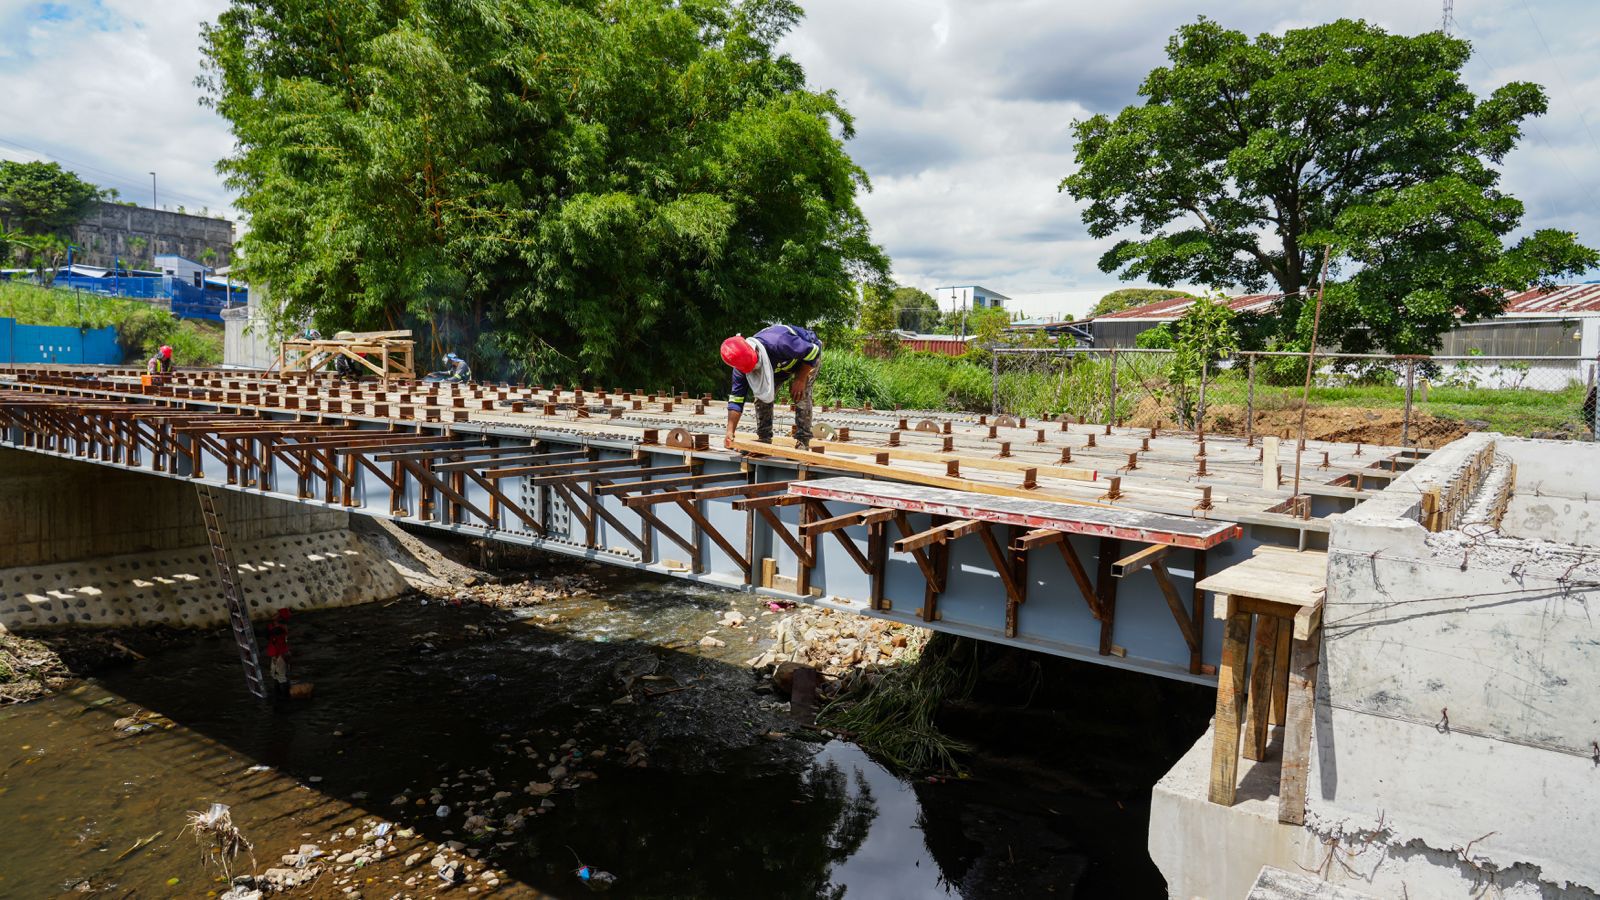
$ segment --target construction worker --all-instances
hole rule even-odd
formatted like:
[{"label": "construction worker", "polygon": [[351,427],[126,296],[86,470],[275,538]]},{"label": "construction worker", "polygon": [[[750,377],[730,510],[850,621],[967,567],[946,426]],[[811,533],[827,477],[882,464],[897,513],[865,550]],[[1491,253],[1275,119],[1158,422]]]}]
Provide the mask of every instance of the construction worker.
[{"label": "construction worker", "polygon": [[446,367],[444,371],[445,376],[444,381],[452,383],[463,383],[471,380],[471,371],[466,361],[455,353],[450,352],[445,355],[444,360]]},{"label": "construction worker", "polygon": [[288,641],[288,622],[291,611],[287,608],[280,608],[274,620],[268,623],[266,654],[269,660],[270,674],[274,684],[275,693],[281,698],[289,697],[290,683],[288,661],[289,652]]},{"label": "construction worker", "polygon": [[169,346],[164,345],[159,348],[158,353],[147,362],[147,374],[154,376],[163,376],[170,375],[173,371],[173,349]]},{"label": "construction worker", "polygon": [[812,392],[816,374],[821,361],[822,344],[814,332],[804,327],[775,324],[748,338],[737,334],[721,344],[721,357],[733,370],[724,447],[731,448],[746,400],[755,399],[757,406],[757,439],[764,443],[771,443],[773,428],[773,412],[777,387],[789,380],[791,402],[794,408],[794,437],[800,449],[809,449],[812,419]]}]

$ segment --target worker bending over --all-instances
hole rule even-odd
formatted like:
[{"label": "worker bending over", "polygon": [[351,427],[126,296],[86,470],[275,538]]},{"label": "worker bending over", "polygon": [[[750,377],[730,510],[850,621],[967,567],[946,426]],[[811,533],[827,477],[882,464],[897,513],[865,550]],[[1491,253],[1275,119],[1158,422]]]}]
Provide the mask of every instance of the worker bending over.
[{"label": "worker bending over", "polygon": [[748,338],[738,335],[726,339],[721,346],[721,358],[734,370],[728,405],[727,431],[723,446],[731,448],[746,400],[754,399],[757,405],[757,440],[769,444],[772,438],[774,405],[777,386],[790,380],[790,396],[794,409],[794,436],[799,448],[808,449],[812,434],[812,394],[816,373],[821,361],[822,344],[814,332],[804,327],[776,324]]},{"label": "worker bending over", "polygon": [[446,354],[444,358],[445,366],[445,381],[452,383],[463,383],[471,380],[471,371],[466,361],[455,353],[451,352]]},{"label": "worker bending over", "polygon": [[156,354],[147,362],[147,374],[154,376],[161,376],[170,375],[174,370],[172,358],[173,350],[170,346],[162,345]]}]

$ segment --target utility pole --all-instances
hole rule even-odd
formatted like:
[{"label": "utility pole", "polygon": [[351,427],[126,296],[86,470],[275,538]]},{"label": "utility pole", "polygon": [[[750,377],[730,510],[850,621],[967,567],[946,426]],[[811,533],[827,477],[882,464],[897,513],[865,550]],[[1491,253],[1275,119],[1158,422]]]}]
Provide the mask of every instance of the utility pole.
[{"label": "utility pole", "polygon": [[154,171],[149,172],[152,179],[152,209],[159,209],[157,192],[156,175]]}]

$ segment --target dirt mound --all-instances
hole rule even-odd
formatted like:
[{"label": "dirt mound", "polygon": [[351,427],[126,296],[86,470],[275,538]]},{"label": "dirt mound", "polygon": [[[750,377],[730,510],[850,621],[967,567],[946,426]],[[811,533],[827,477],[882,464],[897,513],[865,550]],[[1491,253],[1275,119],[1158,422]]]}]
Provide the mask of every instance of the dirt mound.
[{"label": "dirt mound", "polygon": [[[1306,416],[1307,438],[1314,440],[1399,446],[1404,416],[1401,409],[1340,406],[1310,406]],[[1436,418],[1413,410],[1409,434],[1410,440],[1418,447],[1438,447],[1474,431],[1466,422]],[[1258,435],[1275,435],[1286,438],[1299,434],[1299,408],[1255,410],[1253,432]],[[1245,434],[1245,409],[1239,405],[1220,405],[1207,409],[1206,430],[1212,434]],[[1173,428],[1176,419],[1170,407],[1151,398],[1145,398],[1126,422],[1131,426]]]}]

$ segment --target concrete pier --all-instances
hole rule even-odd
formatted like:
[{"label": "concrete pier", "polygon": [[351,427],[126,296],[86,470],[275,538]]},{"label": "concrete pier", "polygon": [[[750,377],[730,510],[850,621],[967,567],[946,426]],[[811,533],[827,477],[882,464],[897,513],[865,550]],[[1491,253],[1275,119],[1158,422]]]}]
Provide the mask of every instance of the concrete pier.
[{"label": "concrete pier", "polygon": [[1280,742],[1275,739],[1265,761],[1243,763],[1236,802],[1231,808],[1208,802],[1210,733],[1155,787],[1149,848],[1174,897],[1244,897],[1263,864],[1308,873],[1379,896],[1594,898],[1600,890],[1600,654],[1600,560],[1592,527],[1600,494],[1600,447],[1477,433],[1439,450],[1356,510],[1333,517],[1303,826],[1278,822]]}]

